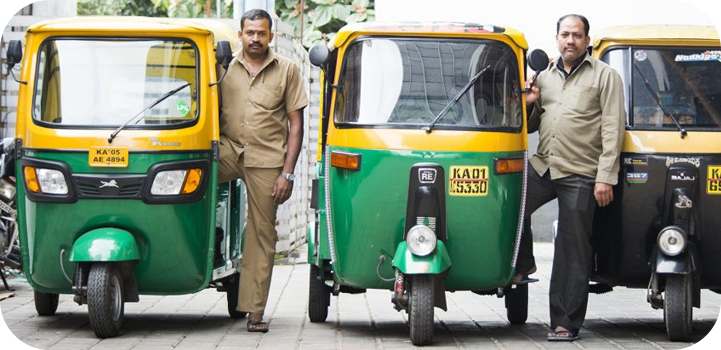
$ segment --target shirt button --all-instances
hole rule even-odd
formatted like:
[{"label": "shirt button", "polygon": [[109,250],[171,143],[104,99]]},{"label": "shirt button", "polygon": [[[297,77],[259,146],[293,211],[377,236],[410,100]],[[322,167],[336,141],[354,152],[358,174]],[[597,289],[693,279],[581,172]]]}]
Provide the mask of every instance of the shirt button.
[{"label": "shirt button", "polygon": [[248,144],[250,143],[245,143],[246,146],[250,145]]},{"label": "shirt button", "polygon": [[248,124],[250,123],[246,121],[245,125],[246,124]]},{"label": "shirt button", "polygon": [[246,104],[249,106],[252,104],[250,102]]}]

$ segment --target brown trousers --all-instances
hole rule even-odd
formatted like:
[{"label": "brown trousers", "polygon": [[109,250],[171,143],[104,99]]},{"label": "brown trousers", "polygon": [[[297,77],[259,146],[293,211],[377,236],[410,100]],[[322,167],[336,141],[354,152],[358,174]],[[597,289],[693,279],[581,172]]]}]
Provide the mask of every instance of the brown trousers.
[{"label": "brown trousers", "polygon": [[263,314],[267,303],[276,249],[277,238],[275,227],[277,208],[273,200],[272,193],[275,183],[281,172],[282,168],[245,168],[243,160],[243,154],[238,155],[229,144],[228,140],[221,136],[219,174],[219,182],[224,182],[240,178],[245,184],[248,197],[248,214],[247,227],[242,255],[238,302],[237,311],[249,312]]}]

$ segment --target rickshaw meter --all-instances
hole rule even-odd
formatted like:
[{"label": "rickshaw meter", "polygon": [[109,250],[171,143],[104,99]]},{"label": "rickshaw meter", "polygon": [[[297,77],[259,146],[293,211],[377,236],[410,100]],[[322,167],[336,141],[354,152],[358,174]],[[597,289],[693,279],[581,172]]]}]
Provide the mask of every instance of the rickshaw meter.
[{"label": "rickshaw meter", "polygon": [[687,239],[686,241],[686,236],[682,229],[678,227],[674,226],[664,228],[659,234],[658,239],[658,246],[662,253],[668,256],[675,256],[681,253],[685,250]]},{"label": "rickshaw meter", "polygon": [[436,247],[436,236],[432,229],[424,225],[416,225],[409,230],[406,239],[408,248],[411,253],[417,256],[426,256],[432,253]]}]

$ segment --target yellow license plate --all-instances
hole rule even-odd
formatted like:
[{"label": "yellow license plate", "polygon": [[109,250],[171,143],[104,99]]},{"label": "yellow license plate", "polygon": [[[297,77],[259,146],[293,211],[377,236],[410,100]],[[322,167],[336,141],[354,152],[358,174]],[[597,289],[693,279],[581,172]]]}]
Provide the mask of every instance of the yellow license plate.
[{"label": "yellow license plate", "polygon": [[721,166],[708,166],[707,194],[721,195]]},{"label": "yellow license plate", "polygon": [[449,186],[448,191],[450,196],[486,196],[488,193],[488,166],[451,166],[449,170]]},{"label": "yellow license plate", "polygon": [[91,147],[89,151],[89,165],[95,167],[128,167],[128,148],[124,147]]}]

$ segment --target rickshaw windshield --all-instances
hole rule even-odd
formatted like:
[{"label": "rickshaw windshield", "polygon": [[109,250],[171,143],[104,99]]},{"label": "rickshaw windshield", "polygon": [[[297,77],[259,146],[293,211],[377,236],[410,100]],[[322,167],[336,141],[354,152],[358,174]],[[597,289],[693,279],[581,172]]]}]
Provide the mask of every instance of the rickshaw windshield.
[{"label": "rickshaw windshield", "polygon": [[630,103],[631,117],[628,122],[631,128],[645,130],[679,130],[670,115],[674,116],[679,124],[687,130],[721,130],[721,49],[717,48],[631,47],[630,49],[609,51],[602,59],[621,72],[625,80],[631,79],[631,91],[626,91],[626,98]]},{"label": "rickshaw windshield", "polygon": [[49,126],[114,127],[123,124],[167,93],[182,86],[187,85],[136,118],[127,128],[148,128],[177,126],[194,121],[198,111],[197,88],[197,49],[191,42],[178,39],[151,39],[60,38],[44,41],[39,50],[33,109],[34,120]]},{"label": "rickshaw windshield", "polygon": [[[356,127],[386,127],[407,128],[426,127],[460,92],[462,97],[435,123],[435,129],[495,129],[499,131],[516,131],[520,129],[522,120],[519,71],[516,56],[509,46],[501,42],[490,40],[450,40],[446,38],[366,38],[352,43],[346,51],[338,89],[334,119],[337,125]],[[461,91],[472,77],[489,67],[466,92]]]}]

